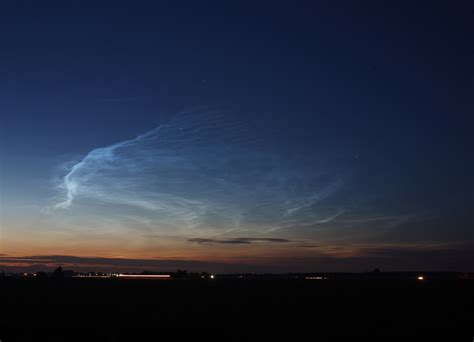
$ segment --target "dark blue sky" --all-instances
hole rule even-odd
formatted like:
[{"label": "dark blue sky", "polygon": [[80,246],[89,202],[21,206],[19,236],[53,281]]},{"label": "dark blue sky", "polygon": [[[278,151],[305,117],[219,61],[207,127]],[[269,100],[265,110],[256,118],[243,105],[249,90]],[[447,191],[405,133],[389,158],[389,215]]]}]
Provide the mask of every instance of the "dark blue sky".
[{"label": "dark blue sky", "polygon": [[[196,260],[236,263],[235,254],[247,255],[251,264],[263,256],[280,260],[298,257],[297,269],[318,268],[317,258],[334,260],[334,268],[353,269],[384,265],[379,256],[392,269],[412,267],[441,268],[434,257],[416,265],[420,254],[449,253],[452,263],[444,268],[472,268],[474,206],[472,121],[474,90],[473,5],[466,1],[437,5],[430,2],[265,2],[137,1],[51,2],[17,1],[0,5],[0,80],[2,231],[1,253],[14,255],[47,254],[140,257],[181,257]],[[124,250],[119,246],[123,239],[134,241],[133,248]],[[242,237],[246,243],[225,243]],[[276,247],[274,239],[287,239]],[[274,261],[260,267],[275,267]],[[236,250],[225,252],[230,244]]]}]

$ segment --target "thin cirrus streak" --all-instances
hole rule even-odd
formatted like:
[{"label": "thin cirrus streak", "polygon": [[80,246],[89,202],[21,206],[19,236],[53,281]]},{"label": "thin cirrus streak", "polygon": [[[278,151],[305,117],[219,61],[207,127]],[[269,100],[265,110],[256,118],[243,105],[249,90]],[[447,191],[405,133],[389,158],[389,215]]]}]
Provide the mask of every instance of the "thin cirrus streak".
[{"label": "thin cirrus streak", "polygon": [[104,212],[118,217],[125,212],[134,211],[136,215],[155,223],[154,230],[167,230],[196,229],[202,232],[210,232],[243,229],[268,231],[269,227],[276,229],[293,225],[309,224],[331,220],[341,214],[341,208],[318,212],[318,206],[329,198],[343,186],[343,182],[334,170],[329,174],[327,165],[323,169],[315,156],[302,156],[299,161],[294,158],[290,162],[266,143],[264,138],[254,133],[249,125],[228,115],[212,112],[188,112],[176,115],[167,122],[137,137],[93,150],[70,168],[59,185],[63,198],[54,205],[55,210],[74,210],[76,205],[83,209],[100,205]]}]

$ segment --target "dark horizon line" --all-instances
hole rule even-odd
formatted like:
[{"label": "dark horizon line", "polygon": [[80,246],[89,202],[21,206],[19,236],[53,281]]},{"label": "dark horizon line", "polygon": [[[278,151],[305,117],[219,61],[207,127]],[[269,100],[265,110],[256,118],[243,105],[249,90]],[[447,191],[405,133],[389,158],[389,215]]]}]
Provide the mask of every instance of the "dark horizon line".
[{"label": "dark horizon line", "polygon": [[172,271],[164,271],[144,270],[135,272],[125,271],[124,272],[111,270],[112,271],[77,271],[73,269],[63,269],[61,264],[56,268],[47,270],[43,269],[39,269],[35,271],[5,271],[0,268],[0,274],[31,275],[41,273],[45,273],[47,274],[54,273],[60,266],[64,272],[71,272],[80,275],[88,274],[107,275],[112,276],[116,274],[139,275],[177,274],[175,273],[184,272],[188,274],[209,274],[226,276],[227,275],[299,275],[368,275],[366,274],[377,275],[381,274],[388,275],[417,274],[431,275],[450,274],[474,274],[474,271],[425,271],[421,270],[417,271],[384,271],[380,270],[356,271],[322,271],[300,272],[296,271],[282,272],[211,272],[203,270],[201,271],[188,271],[185,269],[179,269]]}]

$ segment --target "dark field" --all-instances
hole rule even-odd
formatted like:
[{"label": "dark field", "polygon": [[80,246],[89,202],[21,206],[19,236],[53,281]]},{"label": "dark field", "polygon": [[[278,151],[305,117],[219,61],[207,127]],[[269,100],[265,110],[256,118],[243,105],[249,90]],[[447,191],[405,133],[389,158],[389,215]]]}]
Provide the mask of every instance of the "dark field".
[{"label": "dark field", "polygon": [[226,339],[238,336],[242,340],[249,340],[248,336],[253,330],[273,336],[283,332],[309,337],[313,340],[326,340],[337,337],[368,336],[384,340],[393,337],[411,337],[418,336],[417,340],[431,340],[435,337],[446,336],[446,341],[472,341],[474,337],[474,280],[444,280],[419,282],[410,280],[244,280],[178,280],[74,279],[59,282],[49,279],[0,279],[1,303],[0,336],[1,342],[50,340],[57,341],[138,341],[162,340],[159,336],[165,332],[177,335],[192,333],[202,337],[201,332]]}]

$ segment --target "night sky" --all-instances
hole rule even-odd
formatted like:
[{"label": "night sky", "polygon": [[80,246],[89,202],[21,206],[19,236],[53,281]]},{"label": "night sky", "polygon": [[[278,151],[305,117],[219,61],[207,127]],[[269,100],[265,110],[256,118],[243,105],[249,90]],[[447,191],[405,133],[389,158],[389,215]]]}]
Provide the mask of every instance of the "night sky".
[{"label": "night sky", "polygon": [[473,156],[474,70],[474,5],[470,2],[435,2],[335,1],[248,1],[60,1],[9,1],[0,4],[0,270],[49,268],[61,263],[65,268],[138,270],[183,268],[224,272],[349,271],[381,270],[474,270],[474,160]]}]

